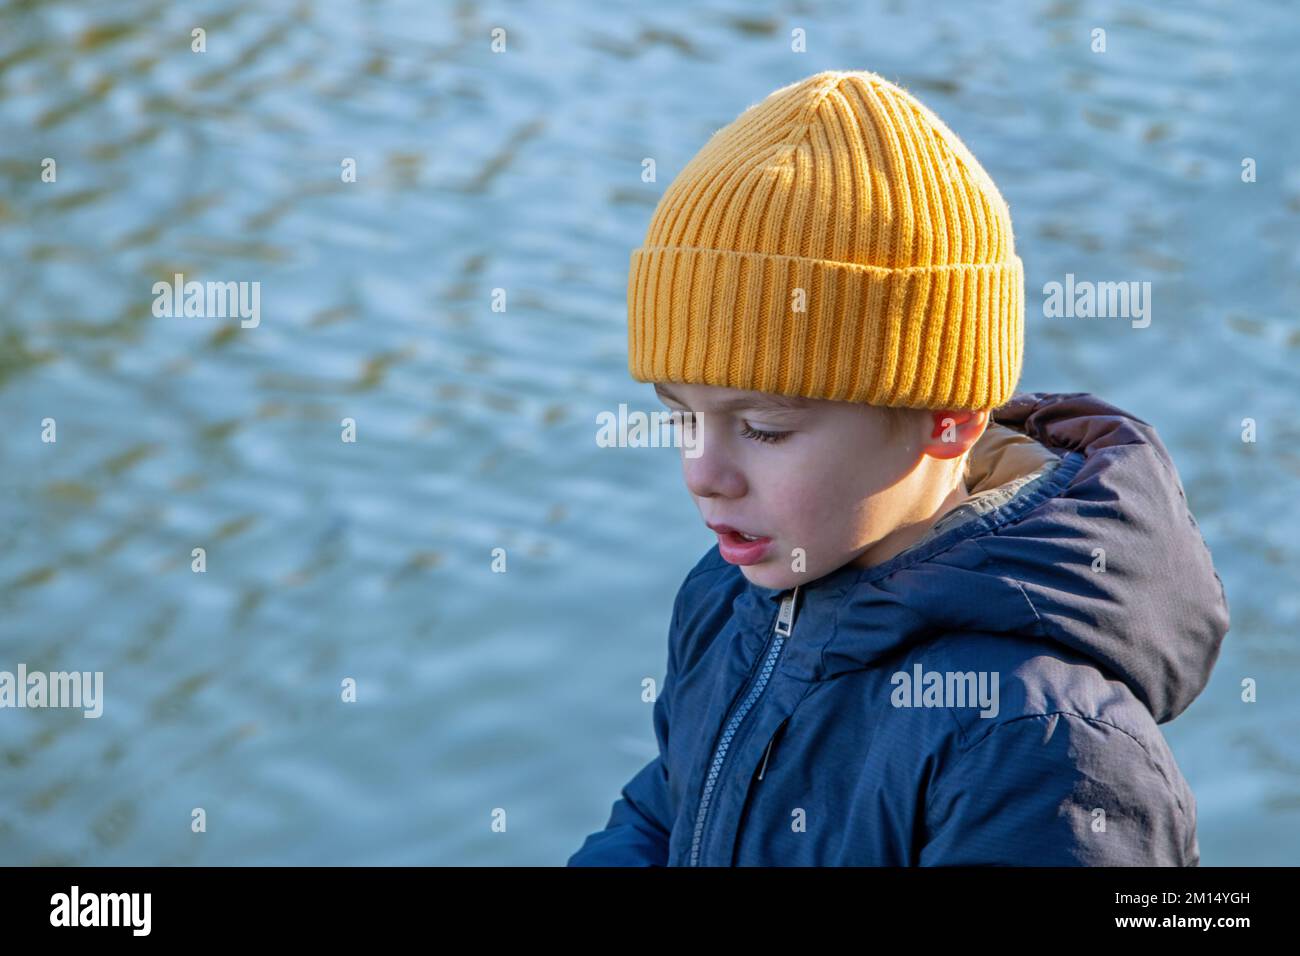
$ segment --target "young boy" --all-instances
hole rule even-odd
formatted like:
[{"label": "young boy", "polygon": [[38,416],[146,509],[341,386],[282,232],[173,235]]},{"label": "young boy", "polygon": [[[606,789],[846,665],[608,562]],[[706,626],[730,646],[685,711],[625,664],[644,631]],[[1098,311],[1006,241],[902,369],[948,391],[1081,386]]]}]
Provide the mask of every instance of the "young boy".
[{"label": "young boy", "polygon": [[1084,393],[1014,395],[1023,355],[1023,277],[1005,201],[970,152],[935,115],[909,94],[872,73],[827,71],[777,90],[716,133],[664,193],[629,275],[629,369],[699,433],[682,460],[686,486],[718,541],[686,577],[673,604],[666,674],[652,713],[660,753],[625,785],[604,829],[589,836],[568,865],[1198,865],[1195,801],[1157,725],[1178,716],[1204,688],[1229,622],[1225,594],[1167,451],[1149,424]]}]

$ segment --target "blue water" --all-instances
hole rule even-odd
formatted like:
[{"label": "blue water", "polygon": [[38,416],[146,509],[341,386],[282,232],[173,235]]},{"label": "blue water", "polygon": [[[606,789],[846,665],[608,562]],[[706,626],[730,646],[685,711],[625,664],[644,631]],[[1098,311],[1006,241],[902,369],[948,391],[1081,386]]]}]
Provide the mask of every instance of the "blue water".
[{"label": "blue water", "polygon": [[[0,669],[104,671],[106,706],[98,721],[67,710],[0,710],[0,864],[560,864],[604,820],[619,788],[655,751],[642,679],[662,677],[671,602],[681,578],[712,542],[683,486],[675,449],[599,447],[598,412],[660,406],[626,371],[626,262],[664,188],[713,131],[771,90],[822,69],[873,69],[913,90],[967,142],[1008,198],[1027,275],[1026,390],[1091,391],[1153,423],[1171,451],[1228,593],[1233,624],[1211,686],[1165,733],[1197,796],[1203,864],[1296,864],[1300,847],[1300,526],[1294,506],[1299,471],[1300,135],[1294,122],[1299,26],[1285,3],[1195,2],[1160,11],[1139,3],[826,3],[663,2],[655,5],[458,3],[42,3],[0,3]],[[1081,279],[1153,282],[1152,324],[1043,317],[1041,288],[1069,272]],[[152,315],[152,284],[172,277],[261,283],[261,323]],[[1258,703],[1240,702],[1242,678],[1258,680]],[[790,52],[792,28],[806,30],[808,53]],[[490,52],[492,28],[506,28],[507,52]],[[207,53],[190,52],[193,28],[207,30]],[[57,160],[57,182],[40,181],[42,158]],[[1090,50],[1092,28],[1107,29],[1106,53]],[[357,160],[357,182],[340,182],[343,158]],[[1241,182],[1242,158],[1257,160],[1257,182]],[[645,156],[656,158],[657,183],[640,181]],[[1258,442],[1240,441],[1245,417],[1257,421]],[[206,548],[207,571],[190,570],[194,547]],[[57,442],[40,441],[43,419],[57,422]],[[356,442],[340,441],[342,419],[356,421]],[[343,679],[356,680],[357,702],[341,701]],[[492,573],[495,548],[506,549],[507,573]],[[206,811],[207,832],[191,831],[193,809]]]}]

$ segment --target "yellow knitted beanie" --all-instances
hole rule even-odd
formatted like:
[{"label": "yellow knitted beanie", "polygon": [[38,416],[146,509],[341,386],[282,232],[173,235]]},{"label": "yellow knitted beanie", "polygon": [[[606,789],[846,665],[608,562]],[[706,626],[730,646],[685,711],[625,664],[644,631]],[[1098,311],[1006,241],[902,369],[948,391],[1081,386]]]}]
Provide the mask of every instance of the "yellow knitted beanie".
[{"label": "yellow knitted beanie", "polygon": [[1023,357],[1023,265],[1015,252],[1009,209],[994,184],[964,144],[919,100],[873,72],[826,70],[776,90],[714,134],[665,191],[653,214],[644,245],[632,251],[628,281],[629,371],[639,381],[695,383],[827,399],[929,409],[992,409],[1012,397]]}]

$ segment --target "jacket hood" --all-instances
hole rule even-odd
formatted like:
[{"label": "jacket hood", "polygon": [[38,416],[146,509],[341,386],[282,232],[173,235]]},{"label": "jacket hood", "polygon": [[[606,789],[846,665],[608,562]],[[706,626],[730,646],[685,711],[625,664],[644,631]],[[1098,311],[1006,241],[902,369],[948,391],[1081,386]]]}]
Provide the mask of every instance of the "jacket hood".
[{"label": "jacket hood", "polygon": [[[869,667],[921,640],[951,633],[1010,634],[1059,645],[1090,659],[1107,674],[1126,683],[1159,724],[1175,718],[1204,689],[1230,623],[1225,593],[1167,450],[1150,424],[1086,393],[1021,393],[996,410],[971,456],[970,499],[939,521],[922,540],[887,561],[867,569],[847,565],[799,588],[799,633],[786,647],[787,669],[808,681]],[[764,633],[783,591],[752,584],[732,565],[739,591],[732,610]]]}]

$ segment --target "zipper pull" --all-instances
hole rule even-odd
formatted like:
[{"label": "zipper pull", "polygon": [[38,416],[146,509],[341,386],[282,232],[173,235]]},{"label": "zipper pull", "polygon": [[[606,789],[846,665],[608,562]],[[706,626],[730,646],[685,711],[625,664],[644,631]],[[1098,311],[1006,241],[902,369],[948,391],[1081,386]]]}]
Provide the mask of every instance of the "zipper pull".
[{"label": "zipper pull", "polygon": [[799,586],[795,586],[793,590],[782,600],[775,629],[777,634],[787,637],[791,634],[795,607]]},{"label": "zipper pull", "polygon": [[766,749],[763,764],[757,778],[760,782],[763,778],[767,764],[769,755],[775,738],[774,734],[773,737],[769,742]]},{"label": "zipper pull", "polygon": [[769,741],[765,754],[764,761],[757,778],[760,782],[763,778],[768,759],[774,738]]},{"label": "zipper pull", "polygon": [[780,734],[781,730],[785,725],[788,720],[787,716],[781,723],[773,734],[766,748],[763,764],[756,779],[760,781],[763,779],[769,756],[775,741],[776,736]]}]

